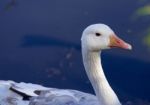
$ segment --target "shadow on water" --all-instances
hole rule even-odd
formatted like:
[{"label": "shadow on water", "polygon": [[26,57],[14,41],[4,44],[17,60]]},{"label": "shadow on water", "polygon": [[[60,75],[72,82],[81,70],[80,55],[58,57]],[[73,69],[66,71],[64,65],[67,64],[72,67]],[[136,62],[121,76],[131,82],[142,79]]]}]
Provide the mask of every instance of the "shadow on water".
[{"label": "shadow on water", "polygon": [[77,44],[75,44],[71,42],[64,41],[60,39],[55,39],[57,38],[50,37],[39,35],[26,35],[23,39],[23,43],[20,45],[23,47],[28,47],[43,46],[54,46],[68,48],[72,48],[72,47],[77,50],[81,50],[81,46]]}]

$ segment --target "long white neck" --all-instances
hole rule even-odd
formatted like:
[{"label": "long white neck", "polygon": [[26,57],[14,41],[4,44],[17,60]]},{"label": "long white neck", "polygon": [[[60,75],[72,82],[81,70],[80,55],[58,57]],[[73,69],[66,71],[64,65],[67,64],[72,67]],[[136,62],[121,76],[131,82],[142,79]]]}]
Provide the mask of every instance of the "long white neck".
[{"label": "long white neck", "polygon": [[100,103],[100,105],[121,105],[121,103],[120,103],[118,98],[110,86],[106,78],[101,65],[101,60],[100,56],[99,56],[101,52],[95,52],[97,51],[93,52],[91,50],[91,52],[86,49],[82,48],[83,64],[84,62],[85,69],[89,79],[93,87],[97,97]]}]

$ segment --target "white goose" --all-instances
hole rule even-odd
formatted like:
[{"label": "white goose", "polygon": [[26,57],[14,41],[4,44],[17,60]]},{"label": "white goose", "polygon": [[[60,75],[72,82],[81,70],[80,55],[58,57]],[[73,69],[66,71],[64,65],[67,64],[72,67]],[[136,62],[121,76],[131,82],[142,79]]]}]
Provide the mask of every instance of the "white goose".
[{"label": "white goose", "polygon": [[127,49],[132,49],[131,45],[128,44],[122,40],[117,37],[110,27],[104,24],[95,24],[87,27],[83,32],[81,40],[82,48],[83,64],[84,62],[85,69],[91,83],[96,94],[96,96],[86,93],[80,92],[80,91],[64,89],[59,89],[49,88],[34,84],[22,83],[18,83],[11,81],[0,81],[0,105],[121,105],[121,104],[117,96],[110,86],[106,78],[102,68],[100,54],[103,49],[108,49],[113,47],[117,47]]}]

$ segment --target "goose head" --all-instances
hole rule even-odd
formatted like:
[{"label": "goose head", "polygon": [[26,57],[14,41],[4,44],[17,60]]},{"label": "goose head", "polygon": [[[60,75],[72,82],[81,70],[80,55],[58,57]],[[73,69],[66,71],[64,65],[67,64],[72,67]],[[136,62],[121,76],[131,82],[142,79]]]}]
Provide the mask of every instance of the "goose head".
[{"label": "goose head", "polygon": [[85,50],[94,51],[99,51],[104,49],[117,48],[117,47],[120,48],[127,49],[131,50],[132,48],[132,46],[124,41],[118,37],[117,36],[112,29],[108,26],[104,24],[95,24],[88,26],[83,32],[81,39],[82,47],[83,48],[87,49]]}]

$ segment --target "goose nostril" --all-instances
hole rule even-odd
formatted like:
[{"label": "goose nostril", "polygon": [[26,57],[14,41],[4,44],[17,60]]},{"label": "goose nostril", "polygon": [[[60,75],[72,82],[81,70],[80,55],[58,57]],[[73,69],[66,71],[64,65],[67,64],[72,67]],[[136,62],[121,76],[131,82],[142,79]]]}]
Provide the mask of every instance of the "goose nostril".
[{"label": "goose nostril", "polygon": [[115,41],[119,44],[121,43],[119,40]]}]

